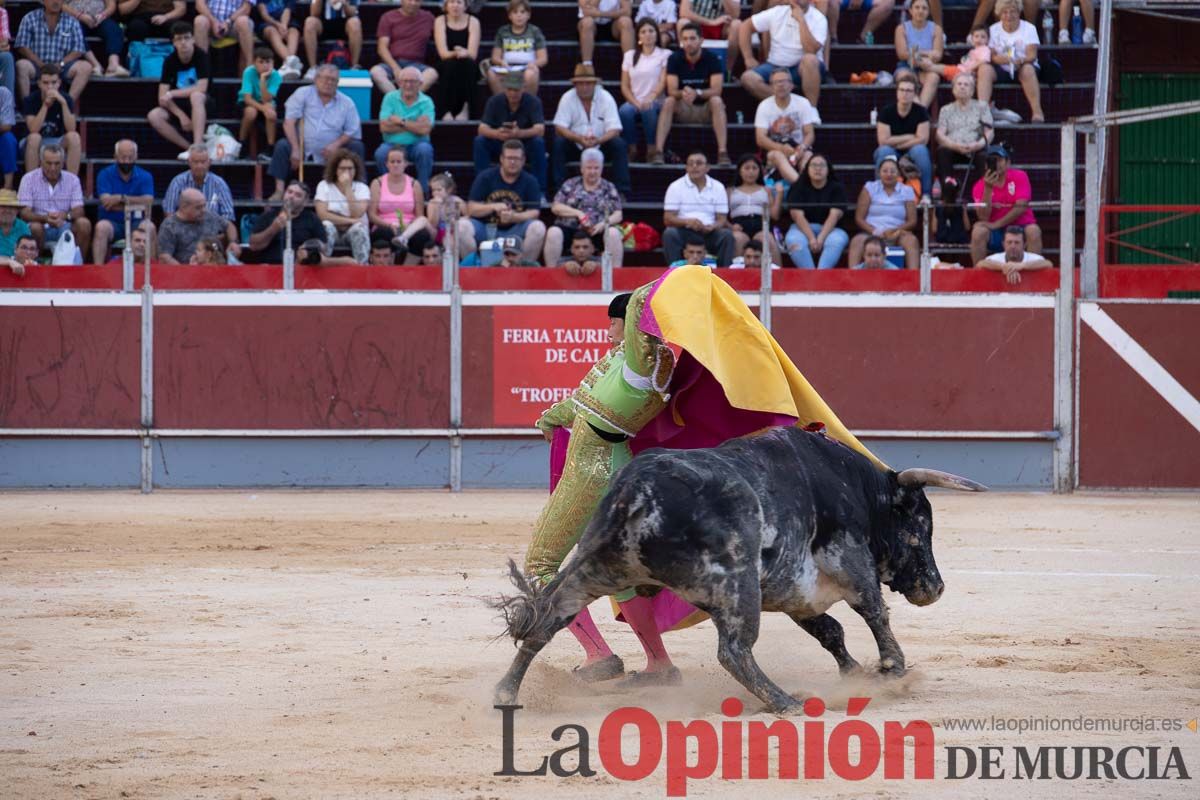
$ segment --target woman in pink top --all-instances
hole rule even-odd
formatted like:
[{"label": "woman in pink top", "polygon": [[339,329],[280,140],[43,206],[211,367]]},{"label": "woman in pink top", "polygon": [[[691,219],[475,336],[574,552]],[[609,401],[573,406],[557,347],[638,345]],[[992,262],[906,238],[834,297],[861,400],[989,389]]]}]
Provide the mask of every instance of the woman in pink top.
[{"label": "woman in pink top", "polygon": [[666,75],[666,64],[671,52],[658,47],[658,30],[654,20],[647,17],[639,22],[636,33],[637,47],[624,53],[621,76],[621,91],[625,101],[619,108],[619,115],[623,129],[623,137],[630,150],[630,161],[636,144],[636,118],[641,117],[646,146],[646,160],[648,164],[657,151],[654,144],[658,119],[665,87]]},{"label": "woman in pink top", "polygon": [[418,182],[406,174],[408,166],[404,145],[396,145],[389,151],[386,160],[387,172],[370,183],[370,199],[368,207],[368,217],[372,227],[373,237],[391,237],[394,246],[407,251],[406,264],[417,263],[426,243],[433,240],[428,221],[425,216],[425,203],[422,188]]}]

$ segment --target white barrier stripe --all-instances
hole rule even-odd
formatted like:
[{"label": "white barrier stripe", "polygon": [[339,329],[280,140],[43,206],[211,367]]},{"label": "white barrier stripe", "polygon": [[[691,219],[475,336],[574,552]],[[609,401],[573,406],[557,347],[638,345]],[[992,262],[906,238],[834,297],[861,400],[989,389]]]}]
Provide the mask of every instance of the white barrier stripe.
[{"label": "white barrier stripe", "polygon": [[771,303],[773,308],[835,308],[840,307],[863,308],[923,308],[984,309],[1042,308],[1051,310],[1054,306],[1054,296],[1049,294],[931,294],[927,295],[898,293],[773,293]]},{"label": "white barrier stripe", "polygon": [[1166,579],[1198,579],[1200,575],[1183,574],[1175,575],[1151,573],[1048,571],[998,570],[983,570],[956,569],[952,570],[939,570],[944,574],[977,575],[981,576],[1046,577],[1115,578]]},{"label": "white barrier stripe", "polygon": [[[614,294],[598,292],[559,292],[536,290],[525,292],[463,292],[463,306],[590,306],[607,307]],[[738,295],[749,307],[759,306],[760,297],[758,293],[743,292]]]},{"label": "white barrier stripe", "polygon": [[1127,549],[1079,548],[1065,547],[1061,548],[1045,547],[1006,547],[966,546],[950,545],[955,550],[970,550],[990,552],[1015,552],[1020,553],[1027,552],[1050,553],[1084,553],[1114,555],[1120,556],[1146,554],[1195,555],[1200,555],[1200,550],[1160,549]]},{"label": "white barrier stripe", "polygon": [[316,291],[289,292],[283,291],[233,291],[223,292],[155,291],[153,303],[157,307],[215,306],[244,307],[319,307],[323,306],[340,307],[450,307],[450,295],[437,292],[398,292],[390,291],[368,292],[338,292]]},{"label": "white barrier stripe", "polygon": [[1080,316],[1113,350],[1123,360],[1196,430],[1200,433],[1200,401],[1183,387],[1165,368],[1126,332],[1096,303],[1080,303]]},{"label": "white barrier stripe", "polygon": [[13,307],[48,307],[52,305],[60,307],[141,307],[141,294],[130,294],[108,291],[84,292],[50,291],[35,291],[0,291],[0,306]]}]

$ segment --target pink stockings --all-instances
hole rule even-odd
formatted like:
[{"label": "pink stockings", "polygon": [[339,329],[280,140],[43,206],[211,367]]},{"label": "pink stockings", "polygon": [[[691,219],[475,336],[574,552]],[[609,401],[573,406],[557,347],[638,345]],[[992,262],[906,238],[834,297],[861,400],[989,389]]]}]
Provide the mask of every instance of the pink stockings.
[{"label": "pink stockings", "polygon": [[[645,652],[647,660],[646,672],[653,672],[670,668],[672,663],[666,651],[654,617],[650,599],[636,595],[633,599],[619,603],[622,614],[637,636]],[[567,627],[585,649],[587,664],[609,657],[613,654],[594,622],[588,609],[584,608]]]}]

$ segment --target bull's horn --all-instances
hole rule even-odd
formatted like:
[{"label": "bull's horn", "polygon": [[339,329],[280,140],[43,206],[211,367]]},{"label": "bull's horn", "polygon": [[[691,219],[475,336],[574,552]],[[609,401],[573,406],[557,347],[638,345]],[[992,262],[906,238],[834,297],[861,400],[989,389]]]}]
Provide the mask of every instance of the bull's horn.
[{"label": "bull's horn", "polygon": [[899,485],[915,487],[933,486],[962,491],[982,492],[988,490],[986,486],[966,478],[938,470],[916,468],[903,470],[897,477]]}]

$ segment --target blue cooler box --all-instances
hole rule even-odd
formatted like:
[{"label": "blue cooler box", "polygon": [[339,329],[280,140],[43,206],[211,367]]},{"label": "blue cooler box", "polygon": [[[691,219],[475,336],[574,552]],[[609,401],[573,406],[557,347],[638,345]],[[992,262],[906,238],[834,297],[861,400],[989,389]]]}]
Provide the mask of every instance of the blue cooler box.
[{"label": "blue cooler box", "polygon": [[354,102],[361,119],[368,120],[372,118],[370,106],[372,83],[368,70],[341,70],[338,88]]}]

